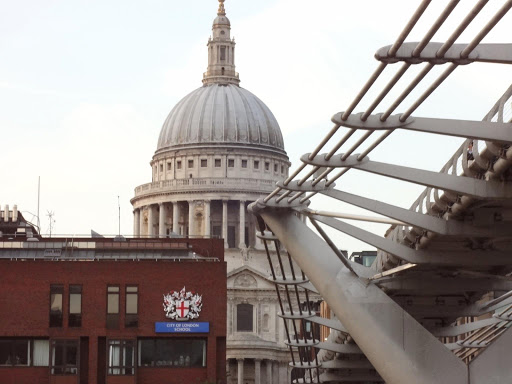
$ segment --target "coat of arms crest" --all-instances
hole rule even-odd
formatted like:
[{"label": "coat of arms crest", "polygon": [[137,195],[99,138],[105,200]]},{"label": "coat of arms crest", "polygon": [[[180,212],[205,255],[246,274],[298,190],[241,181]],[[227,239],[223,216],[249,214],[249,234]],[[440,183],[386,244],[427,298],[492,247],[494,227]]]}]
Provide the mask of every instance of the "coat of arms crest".
[{"label": "coat of arms crest", "polygon": [[180,321],[198,319],[202,306],[202,296],[193,292],[186,292],[185,287],[180,291],[173,291],[163,296],[164,299],[163,306],[166,317],[171,319]]}]

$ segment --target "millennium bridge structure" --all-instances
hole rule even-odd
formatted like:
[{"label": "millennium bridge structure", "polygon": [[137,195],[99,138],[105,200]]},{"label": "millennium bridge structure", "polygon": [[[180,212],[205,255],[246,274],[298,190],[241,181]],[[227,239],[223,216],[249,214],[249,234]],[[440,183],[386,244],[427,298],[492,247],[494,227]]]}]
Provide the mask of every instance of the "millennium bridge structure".
[{"label": "millennium bridge structure", "polygon": [[[266,247],[282,243],[288,252],[279,255],[278,263],[269,261],[287,333],[287,340],[295,373],[292,381],[298,383],[413,383],[488,384],[512,382],[512,333],[509,329],[512,323],[512,87],[509,79],[493,86],[503,88],[504,93],[481,121],[417,117],[415,111],[458,67],[480,62],[507,65],[512,64],[512,43],[488,44],[481,42],[499,21],[511,23],[508,12],[512,6],[512,1],[502,1],[483,22],[481,16],[489,1],[476,1],[460,19],[446,41],[433,43],[432,39],[460,3],[452,0],[444,2],[445,8],[431,21],[420,42],[410,42],[406,39],[426,14],[431,1],[422,1],[394,43],[376,51],[377,68],[346,110],[332,116],[333,127],[315,148],[301,157],[301,165],[268,196],[252,204],[250,208],[258,219],[259,235]],[[459,137],[464,141],[438,172],[372,160],[372,152],[390,136],[404,130]],[[343,191],[343,176],[354,169],[426,188],[408,209]],[[336,243],[336,230],[378,248],[377,257],[371,268],[349,261]],[[320,294],[335,315],[330,319],[319,317],[308,303],[300,299],[312,292]],[[353,112],[375,87],[385,70],[393,74],[362,113]],[[366,220],[390,225],[383,237],[343,219]],[[336,211],[336,205],[349,204],[376,214],[363,217]],[[331,211],[312,209],[316,197],[330,198]],[[476,34],[465,43],[458,43],[459,37],[477,23]],[[331,328],[330,336],[321,340],[312,323]],[[442,68],[433,80],[427,75],[437,68]],[[411,80],[398,88],[407,73]]]}]

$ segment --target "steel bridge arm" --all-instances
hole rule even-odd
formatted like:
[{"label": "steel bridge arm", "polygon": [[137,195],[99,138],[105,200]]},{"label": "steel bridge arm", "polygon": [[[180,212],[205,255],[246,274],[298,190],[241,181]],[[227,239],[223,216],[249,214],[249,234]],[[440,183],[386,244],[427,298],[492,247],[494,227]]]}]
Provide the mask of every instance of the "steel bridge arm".
[{"label": "steel bridge arm", "polygon": [[312,219],[327,225],[397,257],[406,262],[416,264],[426,264],[450,266],[500,266],[510,264],[511,256],[504,252],[488,250],[484,251],[478,250],[456,251],[438,251],[416,250],[377,235],[341,221],[330,218],[314,215],[308,215],[306,210],[305,214]]},{"label": "steel bridge arm", "polygon": [[468,378],[466,365],[455,356],[441,343],[411,316],[392,300],[374,284],[367,284],[347,269],[327,244],[310,229],[289,209],[274,209],[264,208],[258,212],[273,232],[285,246],[299,267],[304,271],[356,342],[360,348],[386,382],[397,384],[430,384],[434,383],[445,384],[467,384]]},{"label": "steel bridge arm", "polygon": [[371,130],[378,130],[401,129],[452,136],[466,138],[509,143],[512,142],[512,125],[509,123],[485,121],[479,121],[448,119],[409,117],[401,122],[401,115],[396,115],[390,116],[384,121],[381,120],[382,114],[371,115],[363,120],[362,117],[363,113],[353,114],[343,121],[342,117],[345,112],[341,112],[336,114],[332,117],[332,121],[337,124],[354,129]]}]

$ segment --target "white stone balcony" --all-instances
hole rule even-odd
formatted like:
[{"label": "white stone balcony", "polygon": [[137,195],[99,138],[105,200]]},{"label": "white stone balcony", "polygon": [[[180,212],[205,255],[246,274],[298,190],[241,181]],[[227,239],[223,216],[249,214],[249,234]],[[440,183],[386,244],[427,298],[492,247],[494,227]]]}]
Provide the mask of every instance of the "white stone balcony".
[{"label": "white stone balcony", "polygon": [[141,185],[135,188],[135,197],[139,197],[153,193],[169,191],[171,190],[175,192],[180,191],[190,192],[207,190],[208,191],[216,190],[243,191],[254,191],[260,193],[270,193],[275,187],[275,181],[271,180],[247,178],[190,178],[186,179],[176,179],[153,182]]}]

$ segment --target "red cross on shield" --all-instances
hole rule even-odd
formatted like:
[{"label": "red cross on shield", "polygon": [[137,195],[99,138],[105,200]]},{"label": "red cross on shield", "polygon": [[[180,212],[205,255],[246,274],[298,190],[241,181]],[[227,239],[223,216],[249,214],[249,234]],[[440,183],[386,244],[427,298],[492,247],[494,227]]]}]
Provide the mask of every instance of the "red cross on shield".
[{"label": "red cross on shield", "polygon": [[180,318],[184,318],[188,315],[189,311],[189,306],[190,304],[188,300],[181,300],[179,301],[178,302],[176,308],[178,315]]}]

